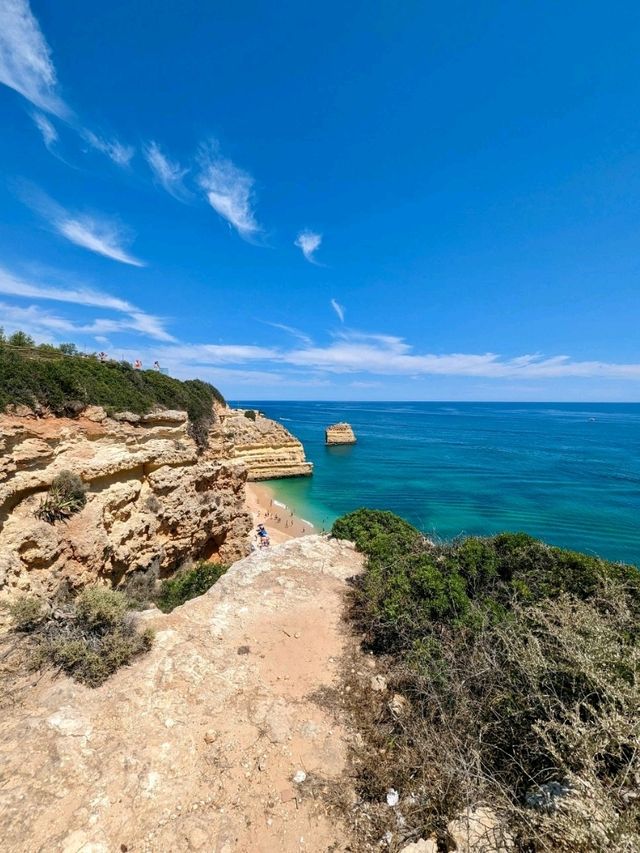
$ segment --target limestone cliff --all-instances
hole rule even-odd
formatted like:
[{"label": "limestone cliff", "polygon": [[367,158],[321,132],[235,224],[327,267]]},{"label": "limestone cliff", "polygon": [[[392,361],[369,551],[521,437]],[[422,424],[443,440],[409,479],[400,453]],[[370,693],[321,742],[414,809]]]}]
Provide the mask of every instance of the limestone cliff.
[{"label": "limestone cliff", "polygon": [[[78,419],[0,415],[0,600],[11,598],[19,591],[51,592],[64,580],[76,587],[101,577],[117,582],[127,573],[156,564],[161,573],[171,571],[188,557],[218,557],[226,562],[245,555],[251,520],[244,504],[245,467],[219,446],[220,418],[211,426],[211,448],[199,455],[184,412],[166,410],[142,416],[125,413],[108,418],[102,409],[90,407]],[[34,513],[56,474],[66,469],[78,474],[88,487],[86,507],[67,521],[51,524],[37,519]]]},{"label": "limestone cliff", "polygon": [[[252,481],[286,477],[311,476],[314,466],[306,460],[303,444],[280,424],[265,417],[261,413],[239,409],[226,409],[221,412],[221,430],[228,445],[231,458],[245,463],[248,473],[248,479]],[[250,412],[249,417],[244,412]]]},{"label": "limestone cliff", "polygon": [[329,426],[325,432],[325,440],[327,445],[347,445],[356,443],[356,438],[352,428],[348,423],[343,422]]},{"label": "limestone cliff", "polygon": [[[0,417],[0,601],[26,591],[48,594],[66,580],[75,588],[102,577],[117,583],[127,574],[153,565],[166,575],[188,558],[215,557],[227,562],[246,555],[252,519],[246,509],[244,485],[248,476],[250,480],[311,474],[312,465],[306,461],[302,445],[283,426],[258,414],[253,421],[240,411],[216,404],[206,450],[199,454],[185,412],[161,410],[143,416],[125,412],[108,417],[100,407],[87,407],[78,418],[36,416],[24,406]],[[88,487],[86,507],[68,520],[51,523],[37,519],[35,512],[57,474],[66,469],[79,475]]]}]

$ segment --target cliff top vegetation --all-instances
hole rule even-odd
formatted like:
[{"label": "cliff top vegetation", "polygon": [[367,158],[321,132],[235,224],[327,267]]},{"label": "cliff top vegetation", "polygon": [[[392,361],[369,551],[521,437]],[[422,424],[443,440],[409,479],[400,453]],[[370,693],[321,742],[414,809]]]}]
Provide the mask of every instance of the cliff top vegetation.
[{"label": "cliff top vegetation", "polygon": [[409,837],[436,837],[440,849],[450,849],[446,822],[476,805],[490,806],[498,816],[503,842],[523,851],[621,851],[640,849],[640,805],[636,794],[640,780],[640,729],[638,725],[640,645],[640,577],[637,568],[547,545],[521,532],[434,545],[408,523],[387,512],[359,510],[336,521],[333,535],[354,541],[367,558],[365,573],[354,584],[352,614],[400,703],[356,687],[349,693],[364,744],[357,768],[362,797],[371,803],[374,835],[398,829],[388,824],[390,810],[380,806],[389,788],[397,789]]},{"label": "cliff top vegetation", "polygon": [[101,361],[96,354],[88,355],[79,352],[74,344],[63,344],[58,347],[47,344],[36,345],[33,339],[19,331],[7,338],[0,329],[0,411],[4,411],[9,404],[44,407],[59,416],[75,416],[87,405],[100,405],[109,413],[123,411],[144,414],[156,407],[184,410],[188,413],[192,434],[200,446],[205,446],[214,400],[224,404],[224,398],[214,386],[197,379],[182,381],[168,376],[156,370],[136,370],[127,361]]}]

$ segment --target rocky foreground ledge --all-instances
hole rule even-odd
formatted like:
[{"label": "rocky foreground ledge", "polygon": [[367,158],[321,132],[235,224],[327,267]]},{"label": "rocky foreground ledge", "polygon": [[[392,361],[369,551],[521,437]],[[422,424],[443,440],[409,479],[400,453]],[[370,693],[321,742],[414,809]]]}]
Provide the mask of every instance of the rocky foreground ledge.
[{"label": "rocky foreground ledge", "polygon": [[253,851],[346,850],[345,833],[310,791],[313,778],[339,779],[346,761],[344,733],[339,721],[316,697],[335,683],[346,639],[340,623],[346,578],[360,571],[361,558],[349,544],[316,536],[296,540],[238,561],[208,593],[165,615],[149,610],[142,618],[158,632],[152,650],[93,691],[63,677],[41,679],[0,715],[0,825],[2,849],[23,853],[39,850],[66,853],[109,853],[121,851]]}]

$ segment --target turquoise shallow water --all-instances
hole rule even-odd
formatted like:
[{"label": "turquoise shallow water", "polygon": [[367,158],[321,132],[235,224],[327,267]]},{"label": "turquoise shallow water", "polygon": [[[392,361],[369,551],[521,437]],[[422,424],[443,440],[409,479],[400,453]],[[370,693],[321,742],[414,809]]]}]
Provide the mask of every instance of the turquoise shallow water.
[{"label": "turquoise shallow water", "polygon": [[[361,506],[391,509],[428,533],[447,539],[462,534],[491,534],[505,530],[522,530],[555,544],[597,554],[607,558],[640,564],[640,404],[342,403],[318,402],[242,402],[243,407],[253,406],[281,422],[304,442],[308,458],[316,464],[313,478],[271,481],[278,498],[319,528],[329,526],[337,516]],[[352,424],[359,441],[354,447],[325,448],[324,427],[342,419]]]}]

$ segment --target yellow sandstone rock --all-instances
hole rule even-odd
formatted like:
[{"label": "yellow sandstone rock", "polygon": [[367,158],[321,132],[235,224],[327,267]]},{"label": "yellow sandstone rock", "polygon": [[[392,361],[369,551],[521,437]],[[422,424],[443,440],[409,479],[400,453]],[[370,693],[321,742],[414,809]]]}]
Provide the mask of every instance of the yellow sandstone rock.
[{"label": "yellow sandstone rock", "polygon": [[325,440],[327,445],[347,445],[356,443],[356,438],[352,428],[348,423],[343,422],[329,426],[325,432]]},{"label": "yellow sandstone rock", "polygon": [[[153,566],[168,573],[189,557],[233,561],[248,553],[252,520],[245,504],[245,480],[310,474],[312,466],[305,459],[302,445],[279,424],[261,416],[251,421],[243,413],[218,404],[209,433],[209,447],[199,454],[185,412],[160,410],[144,415],[123,412],[109,418],[100,407],[88,407],[78,418],[36,417],[28,410],[0,416],[0,601],[11,600],[21,593],[50,594],[65,580],[76,588],[103,578],[117,583],[136,570]],[[57,474],[66,470],[79,475],[87,487],[87,505],[67,520],[51,524],[36,517],[35,512]]]}]

